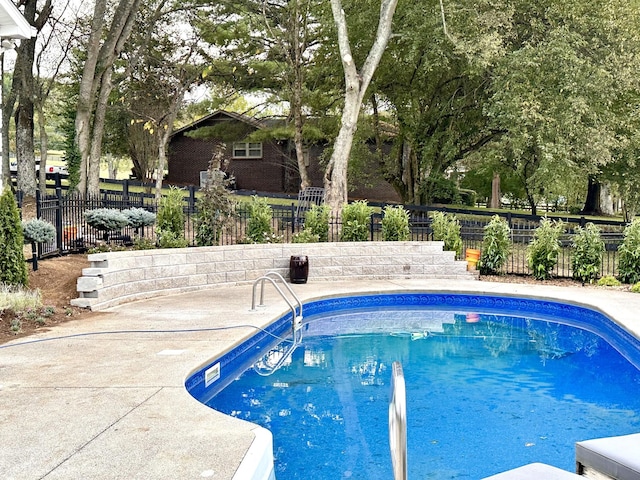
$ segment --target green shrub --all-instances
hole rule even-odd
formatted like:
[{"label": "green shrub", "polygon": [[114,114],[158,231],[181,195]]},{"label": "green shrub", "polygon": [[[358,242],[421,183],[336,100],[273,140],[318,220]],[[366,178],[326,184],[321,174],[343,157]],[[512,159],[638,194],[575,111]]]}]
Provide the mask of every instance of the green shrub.
[{"label": "green shrub", "polygon": [[630,290],[631,292],[636,293],[640,293],[640,282],[636,283],[630,288]]},{"label": "green shrub", "polygon": [[409,240],[410,236],[409,219],[409,213],[401,206],[394,207],[390,206],[386,206],[384,209],[384,215],[382,221],[382,236],[384,241],[404,241]]},{"label": "green shrub", "polygon": [[328,242],[329,221],[331,210],[328,205],[322,204],[324,205],[313,205],[310,209],[305,212],[304,230],[318,237],[317,241],[324,242]]},{"label": "green shrub", "polygon": [[573,253],[572,260],[573,278],[579,281],[593,283],[598,277],[604,251],[604,243],[601,237],[599,228],[592,223],[588,223],[585,228],[577,227],[573,243]]},{"label": "green shrub", "polygon": [[133,245],[133,249],[136,250],[146,250],[155,249],[156,247],[155,243],[151,239],[142,237],[138,237],[134,239]]},{"label": "green shrub", "polygon": [[311,232],[309,229],[306,228],[301,231],[297,233],[292,236],[292,243],[315,243],[320,241],[318,235]]},{"label": "green shrub", "polygon": [[361,200],[349,204],[345,204],[342,209],[342,225],[341,240],[354,242],[367,241],[369,236],[369,230],[370,218],[372,213],[372,209],[365,200]]},{"label": "green shrub", "polygon": [[225,174],[219,170],[211,167],[208,172],[208,179],[202,191],[202,195],[197,201],[198,213],[195,219],[196,239],[196,244],[200,246],[206,246],[219,244],[224,228],[230,225],[235,213],[235,203],[232,199],[229,191],[227,188],[233,180],[225,178]]},{"label": "green shrub", "polygon": [[563,222],[553,221],[545,218],[540,222],[540,226],[535,230],[534,237],[527,250],[528,265],[534,277],[539,280],[550,279],[552,269],[556,266],[561,245],[559,240],[560,236],[565,230]]},{"label": "green shrub", "polygon": [[511,247],[511,232],[507,220],[495,214],[484,228],[484,233],[481,251],[481,255],[478,262],[478,268],[481,274],[485,275],[490,274],[498,274],[507,261]]},{"label": "green shrub", "polygon": [[119,210],[106,208],[98,208],[100,209],[89,210],[84,212],[84,216],[88,224],[92,227],[102,232],[103,232],[103,238],[106,242],[108,239],[108,233],[114,231],[118,231],[129,224],[128,218]]},{"label": "green shrub", "polygon": [[123,210],[122,213],[128,220],[128,224],[137,230],[142,227],[149,226],[153,225],[156,220],[156,214],[142,208],[134,208]]},{"label": "green shrub", "polygon": [[433,241],[444,241],[444,250],[449,251],[454,251],[457,257],[461,259],[463,245],[460,232],[461,227],[459,222],[454,214],[446,214],[436,210],[433,214],[431,227],[433,231]]},{"label": "green shrub", "polygon": [[0,197],[0,283],[5,283],[11,285],[27,285],[28,281],[28,275],[23,252],[24,238],[18,207],[13,194],[10,188],[5,188]]},{"label": "green shrub", "polygon": [[460,189],[459,194],[460,200],[463,205],[471,207],[475,207],[477,200],[477,194],[474,190],[466,189]]},{"label": "green shrub", "polygon": [[162,248],[180,248],[188,246],[188,242],[184,237],[184,215],[183,206],[184,198],[182,190],[176,187],[170,187],[169,191],[161,198],[157,216],[156,232],[158,239],[158,245]]},{"label": "green shrub", "polygon": [[607,276],[600,278],[597,283],[598,286],[610,286],[612,287],[621,285],[621,282],[614,277],[612,276]]},{"label": "green shrub", "polygon": [[624,283],[637,283],[640,279],[640,218],[636,218],[633,222],[626,227],[624,231],[624,239],[618,250],[619,268],[619,279]]},{"label": "green shrub", "polygon": [[46,221],[38,219],[34,219],[22,222],[22,226],[25,240],[29,242],[42,243],[50,242],[56,238],[56,229],[52,224]]},{"label": "green shrub", "polygon": [[271,223],[273,215],[272,209],[265,198],[261,198],[256,196],[252,196],[251,201],[248,206],[249,216],[247,223],[247,229],[246,236],[249,243],[263,244],[264,243],[280,243],[271,241],[274,237]]}]

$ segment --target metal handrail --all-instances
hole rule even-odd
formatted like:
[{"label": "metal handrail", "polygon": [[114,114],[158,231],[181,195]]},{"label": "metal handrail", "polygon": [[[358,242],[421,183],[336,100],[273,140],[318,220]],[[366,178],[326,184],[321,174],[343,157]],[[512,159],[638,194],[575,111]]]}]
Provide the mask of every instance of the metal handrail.
[{"label": "metal handrail", "polygon": [[406,396],[405,381],[402,366],[399,362],[395,361],[392,365],[391,390],[391,397],[389,407],[389,436],[394,478],[396,480],[407,480],[407,455]]},{"label": "metal handrail", "polygon": [[[303,306],[301,301],[286,282],[281,274],[271,271],[255,280],[253,286],[251,311],[256,311],[256,289],[259,282],[261,284],[260,301],[258,305],[264,307],[264,285],[265,281],[269,281],[275,288],[290,307],[292,314],[292,330],[294,338],[294,341],[300,341],[296,339],[296,334],[300,329],[302,325],[303,311]],[[289,298],[278,285],[276,280],[280,280],[284,285],[297,304],[299,309],[299,313],[296,312],[296,307]]]}]

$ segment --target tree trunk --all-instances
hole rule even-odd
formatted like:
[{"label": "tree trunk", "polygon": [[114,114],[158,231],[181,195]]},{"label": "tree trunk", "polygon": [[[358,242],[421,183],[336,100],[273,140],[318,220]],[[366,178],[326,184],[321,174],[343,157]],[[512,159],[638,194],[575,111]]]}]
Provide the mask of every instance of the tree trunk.
[{"label": "tree trunk", "polygon": [[393,17],[398,0],[382,0],[378,29],[374,43],[366,59],[361,72],[358,72],[352,55],[348,35],[346,18],[340,0],[331,0],[332,11],[338,34],[338,42],[345,78],[345,103],[341,120],[341,127],[334,144],[334,149],[326,170],[324,179],[325,189],[325,201],[331,208],[334,218],[339,220],[342,206],[347,200],[347,176],[348,162],[362,102],[369,84],[383,54],[390,36]]},{"label": "tree trunk", "polygon": [[45,192],[46,188],[46,178],[48,154],[48,135],[45,128],[46,123],[45,116],[41,103],[38,107],[38,120],[40,144],[40,166],[38,182],[38,187],[41,192]]},{"label": "tree trunk", "polygon": [[300,179],[300,192],[311,185],[308,173],[304,152],[303,139],[303,131],[304,123],[302,113],[302,92],[304,84],[303,55],[303,50],[305,47],[301,44],[298,32],[298,21],[300,17],[300,6],[297,0],[294,6],[294,22],[295,26],[292,45],[294,53],[293,63],[294,73],[294,80],[292,96],[292,106],[294,117],[294,142],[296,151],[297,163]]},{"label": "tree trunk", "polygon": [[20,104],[16,111],[15,121],[16,123],[16,146],[17,168],[17,188],[25,195],[31,197],[35,197],[36,187],[37,189],[34,144],[34,114],[33,103],[23,95],[19,95],[19,100]]},{"label": "tree trunk", "polygon": [[501,196],[500,181],[500,177],[499,173],[494,172],[492,183],[492,191],[490,203],[489,208],[496,209],[501,209]]},{"label": "tree trunk", "polygon": [[[16,136],[17,186],[26,196],[35,196],[37,186],[36,177],[34,143],[34,106],[33,99],[35,95],[33,69],[36,39],[31,38],[21,40],[17,53],[12,90],[16,91],[18,104],[15,114]],[[35,25],[37,0],[28,0],[25,4],[24,17],[31,25]]]},{"label": "tree trunk", "polygon": [[303,128],[304,124],[302,116],[302,103],[299,92],[294,92],[294,103],[292,106],[294,110],[294,141],[296,153],[298,170],[300,177],[300,192],[311,185],[311,184],[308,174],[303,143]]},{"label": "tree trunk", "polygon": [[589,176],[588,183],[587,198],[586,198],[584,207],[580,213],[583,215],[601,215],[602,211],[600,202],[601,200],[601,185],[594,176]]},{"label": "tree trunk", "polygon": [[606,183],[601,184],[600,201],[601,210],[603,215],[611,216],[615,215],[615,209],[613,195],[612,196],[610,185]]},{"label": "tree trunk", "polygon": [[[0,144],[2,147],[1,152],[2,158],[0,175],[3,177],[0,183],[4,189],[5,185],[11,186],[10,158],[9,152],[10,148],[9,137],[9,131],[11,119],[13,115],[15,100],[15,92],[11,91],[7,94],[4,83],[4,51],[0,55],[0,65],[2,74],[0,90],[0,95],[2,103],[0,106],[2,109],[2,121],[1,132],[2,138]],[[2,188],[0,188],[0,195],[2,192]]]},{"label": "tree trunk", "polygon": [[184,100],[184,96],[191,82],[184,80],[182,85],[175,94],[168,108],[168,114],[157,124],[159,142],[158,151],[158,163],[156,181],[156,190],[155,195],[156,203],[158,206],[162,193],[164,171],[167,161],[167,149],[170,137],[173,131],[173,126],[178,114],[180,107]]}]

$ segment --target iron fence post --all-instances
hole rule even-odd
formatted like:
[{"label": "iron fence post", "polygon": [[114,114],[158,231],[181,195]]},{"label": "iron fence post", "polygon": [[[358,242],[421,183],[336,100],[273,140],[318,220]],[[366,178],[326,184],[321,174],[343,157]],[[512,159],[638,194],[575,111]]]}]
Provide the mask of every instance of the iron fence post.
[{"label": "iron fence post", "polygon": [[292,235],[295,234],[295,226],[296,220],[295,209],[295,205],[292,201],[291,206],[291,231]]},{"label": "iron fence post", "polygon": [[56,189],[56,207],[55,212],[56,234],[56,244],[58,249],[58,253],[62,255],[63,249],[63,231],[62,208],[62,190],[59,186]]}]

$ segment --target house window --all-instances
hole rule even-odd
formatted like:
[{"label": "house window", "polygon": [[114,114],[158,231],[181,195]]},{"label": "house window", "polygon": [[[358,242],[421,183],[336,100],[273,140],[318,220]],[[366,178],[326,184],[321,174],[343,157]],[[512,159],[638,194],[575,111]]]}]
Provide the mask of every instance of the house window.
[{"label": "house window", "polygon": [[241,142],[237,142],[233,144],[233,158],[239,159],[246,158],[250,158],[257,159],[262,158],[262,143]]}]

